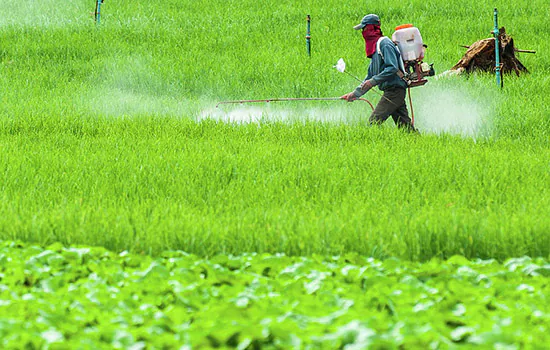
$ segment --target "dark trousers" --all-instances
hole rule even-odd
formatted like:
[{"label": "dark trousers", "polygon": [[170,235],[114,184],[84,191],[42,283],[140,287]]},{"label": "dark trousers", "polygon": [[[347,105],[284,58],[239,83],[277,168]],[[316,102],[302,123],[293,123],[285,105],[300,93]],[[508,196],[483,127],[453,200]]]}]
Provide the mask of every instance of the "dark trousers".
[{"label": "dark trousers", "polygon": [[369,123],[377,125],[381,124],[391,115],[398,128],[404,128],[410,131],[416,131],[409,116],[407,106],[405,101],[406,93],[406,89],[402,88],[394,88],[385,90],[382,97],[370,117]]}]

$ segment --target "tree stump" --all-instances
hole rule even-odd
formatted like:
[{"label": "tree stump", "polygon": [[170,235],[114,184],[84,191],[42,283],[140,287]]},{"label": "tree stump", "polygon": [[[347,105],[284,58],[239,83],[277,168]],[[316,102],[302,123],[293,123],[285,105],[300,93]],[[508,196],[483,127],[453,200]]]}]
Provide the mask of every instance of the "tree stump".
[{"label": "tree stump", "polygon": [[[457,71],[457,73],[465,72],[469,73],[477,70],[494,72],[496,63],[495,56],[495,42],[494,38],[487,38],[476,42],[469,46],[467,51],[459,62],[451,68],[451,71]],[[502,74],[508,74],[515,72],[518,77],[521,73],[528,73],[527,68],[515,57],[515,52],[518,51],[515,47],[513,38],[506,33],[503,26],[499,31],[500,51],[499,49],[501,68]]]}]

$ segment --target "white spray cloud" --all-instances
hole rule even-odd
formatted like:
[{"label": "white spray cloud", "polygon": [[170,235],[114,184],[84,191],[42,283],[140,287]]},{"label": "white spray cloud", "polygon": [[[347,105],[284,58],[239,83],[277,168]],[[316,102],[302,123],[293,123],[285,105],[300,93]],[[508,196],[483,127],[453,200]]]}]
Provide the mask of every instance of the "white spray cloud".
[{"label": "white spray cloud", "polygon": [[487,135],[491,132],[491,122],[490,118],[491,112],[490,99],[482,99],[481,96],[475,96],[471,93],[457,81],[457,84],[438,84],[434,82],[423,87],[412,90],[414,113],[415,111],[415,126],[422,132],[434,133],[438,134],[445,133],[475,138],[480,136]]},{"label": "white spray cloud", "polygon": [[[476,97],[464,90],[466,88],[452,84],[444,86],[433,84],[412,90],[413,104],[415,115],[415,126],[423,133],[431,133],[440,134],[445,133],[475,138],[489,134],[491,130],[490,115],[491,108],[487,101]],[[356,123],[367,123],[372,110],[355,101],[353,108],[345,102],[338,106],[336,101],[335,106],[307,108],[301,107],[291,108],[287,106],[283,109],[277,108],[269,104],[260,105],[223,105],[218,108],[212,108],[201,111],[198,116],[197,120],[210,119],[232,123],[256,123],[264,121],[275,122],[319,121],[318,122],[351,124]],[[390,117],[385,124],[394,124]]]},{"label": "white spray cloud", "polygon": [[7,25],[40,27],[49,26],[60,26],[78,22],[94,21],[91,13],[94,13],[95,6],[93,2],[72,1],[46,0],[2,0],[0,7],[0,27]]},{"label": "white spray cloud", "polygon": [[[277,102],[250,104],[224,104],[215,109],[210,102],[205,110],[200,108],[201,102],[191,103],[170,93],[168,85],[149,68],[153,58],[147,56],[135,55],[110,61],[99,78],[101,82],[97,91],[90,102],[94,112],[110,116],[154,114],[158,115],[190,117],[198,120],[211,119],[228,123],[297,122],[312,121],[328,123],[349,124],[366,124],[372,111],[366,103],[360,102],[348,103],[344,101],[318,102],[303,101],[297,102]],[[468,82],[456,77],[434,80],[425,86],[412,89],[415,124],[422,133],[446,133],[476,138],[490,133],[490,98],[482,98],[487,93],[479,93],[480,87],[473,87],[477,94],[471,93],[472,85]],[[393,127],[391,118],[385,123]]]},{"label": "white spray cloud", "polygon": [[252,106],[248,105],[223,105],[218,108],[210,108],[202,111],[197,115],[197,120],[213,119],[213,120],[231,123],[249,123],[272,122],[285,122],[289,123],[310,121],[330,123],[359,123],[368,120],[371,111],[366,109],[357,102],[355,108],[344,102],[332,102],[336,104],[340,103],[340,107],[308,107],[298,106],[292,109],[287,106],[282,108],[270,106],[269,104]]},{"label": "white spray cloud", "polygon": [[160,115],[174,117],[185,115],[188,111],[183,100],[179,100],[169,96],[154,96],[150,94],[131,91],[115,87],[108,87],[97,91],[95,96],[87,96],[88,100],[87,105],[91,105],[92,109],[95,113],[113,117],[128,115],[132,116],[137,115]]},{"label": "white spray cloud", "polygon": [[169,83],[155,73],[151,67],[153,60],[149,55],[132,55],[125,57],[117,57],[109,60],[95,79],[99,82],[93,92],[85,95],[86,107],[99,114],[114,117],[125,115],[160,115],[170,117],[179,117],[189,115],[196,106],[174,92],[170,87]]},{"label": "white spray cloud", "polygon": [[[213,120],[226,122],[233,123],[257,123],[265,119],[265,112],[262,108],[256,107],[239,107],[239,108],[232,110],[227,111],[219,108],[205,110],[201,112],[198,117],[198,120],[212,119]],[[278,119],[284,119],[284,116],[280,115]]]}]

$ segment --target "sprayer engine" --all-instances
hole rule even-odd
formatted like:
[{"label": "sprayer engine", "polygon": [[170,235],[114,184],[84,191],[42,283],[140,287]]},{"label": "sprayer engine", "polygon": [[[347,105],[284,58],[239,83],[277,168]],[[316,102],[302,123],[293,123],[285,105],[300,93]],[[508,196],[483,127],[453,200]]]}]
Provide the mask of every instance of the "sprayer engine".
[{"label": "sprayer engine", "polygon": [[404,61],[405,73],[403,78],[407,83],[411,87],[422,86],[427,83],[426,76],[435,76],[435,71],[432,64],[428,64],[424,62],[420,61]]},{"label": "sprayer engine", "polygon": [[427,83],[425,77],[435,75],[435,71],[432,64],[428,64],[423,61],[427,45],[424,44],[419,30],[411,24],[405,24],[395,28],[395,31],[392,36],[392,39],[400,51],[403,62],[403,78],[407,83],[411,87],[421,86]]}]

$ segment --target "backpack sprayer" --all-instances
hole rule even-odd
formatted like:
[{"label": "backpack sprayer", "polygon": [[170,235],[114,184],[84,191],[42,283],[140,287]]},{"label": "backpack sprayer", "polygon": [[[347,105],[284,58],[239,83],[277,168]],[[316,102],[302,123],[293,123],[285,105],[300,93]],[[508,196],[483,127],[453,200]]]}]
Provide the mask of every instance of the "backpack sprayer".
[{"label": "backpack sprayer", "polygon": [[428,82],[424,77],[436,75],[432,64],[430,65],[422,61],[424,57],[427,46],[423,43],[421,35],[419,30],[411,24],[407,24],[396,27],[391,39],[397,46],[397,48],[401,55],[402,60],[400,62],[402,72],[398,73],[408,86],[408,92],[409,104],[411,111],[411,122],[414,126],[414,111],[410,88],[424,85]]},{"label": "backpack sprayer", "polygon": [[[395,31],[392,36],[392,40],[397,46],[402,58],[401,67],[402,78],[408,85],[410,87],[422,86],[428,82],[424,77],[436,75],[432,64],[428,64],[422,61],[424,59],[425,51],[427,47],[422,41],[422,37],[419,30],[411,24],[404,24],[395,28]],[[380,41],[377,44],[377,51],[381,54],[379,47]]]}]

